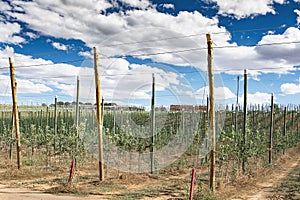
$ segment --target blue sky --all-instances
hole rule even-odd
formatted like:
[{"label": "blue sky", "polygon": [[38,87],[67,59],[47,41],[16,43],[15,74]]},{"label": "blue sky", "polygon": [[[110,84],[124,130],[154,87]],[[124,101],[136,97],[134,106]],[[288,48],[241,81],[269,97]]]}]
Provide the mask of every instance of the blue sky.
[{"label": "blue sky", "polygon": [[18,88],[18,100],[20,104],[30,104],[53,103],[56,94],[60,101],[75,101],[76,76],[80,78],[80,101],[87,102],[94,102],[93,55],[92,48],[96,47],[99,54],[99,69],[101,76],[102,95],[106,101],[112,101],[117,103],[148,106],[150,104],[152,73],[156,75],[156,105],[185,104],[203,104],[208,94],[206,34],[210,33],[213,41],[213,60],[216,82],[216,101],[221,104],[230,104],[236,102],[237,76],[240,76],[239,99],[242,103],[243,93],[243,77],[244,69],[248,69],[248,102],[252,104],[264,104],[270,102],[271,93],[275,94],[275,102],[281,104],[297,104],[300,97],[300,79],[299,75],[300,59],[300,0],[260,0],[256,1],[238,0],[174,0],[54,0],[50,1],[38,0],[26,1],[16,0],[0,2],[0,103],[11,103],[11,97],[8,62],[8,57],[12,57],[15,63]]}]

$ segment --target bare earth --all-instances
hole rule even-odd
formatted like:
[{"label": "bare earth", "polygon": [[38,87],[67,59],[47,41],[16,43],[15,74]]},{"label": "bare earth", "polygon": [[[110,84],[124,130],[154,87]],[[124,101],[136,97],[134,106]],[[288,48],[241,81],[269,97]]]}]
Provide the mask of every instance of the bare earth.
[{"label": "bare earth", "polygon": [[[107,191],[99,191],[99,185],[96,184],[93,188],[97,190],[89,195],[82,195],[78,194],[74,195],[70,193],[49,192],[49,188],[53,187],[46,184],[37,184],[23,179],[22,182],[12,181],[1,181],[0,186],[0,200],[75,200],[84,199],[95,200],[99,199],[103,200],[108,199],[137,199],[148,200],[153,199],[157,200],[166,199],[186,199],[186,186],[188,186],[190,177],[188,169],[180,174],[175,174],[166,176],[134,175],[130,175],[124,179],[108,181],[106,186],[110,186]],[[235,185],[227,186],[218,191],[219,199],[243,200],[241,199],[257,200],[272,199],[270,200],[289,199],[295,200],[300,198],[300,144],[293,152],[288,154],[274,166],[266,169],[256,175],[256,177]],[[122,187],[110,188],[112,183],[116,185],[121,184],[127,187]],[[11,184],[13,182],[20,184]]]},{"label": "bare earth", "polygon": [[33,191],[25,188],[10,188],[4,185],[0,185],[0,199],[3,200],[78,200],[83,198],[81,197],[61,196],[54,195],[41,192],[37,191]]},{"label": "bare earth", "polygon": [[250,183],[243,188],[239,188],[242,190],[236,192],[236,194],[227,199],[238,200],[246,199],[249,200],[284,200],[289,199],[293,200],[300,199],[300,161],[299,150],[291,157],[287,156],[283,161],[276,166],[261,177],[259,177],[251,183]]}]

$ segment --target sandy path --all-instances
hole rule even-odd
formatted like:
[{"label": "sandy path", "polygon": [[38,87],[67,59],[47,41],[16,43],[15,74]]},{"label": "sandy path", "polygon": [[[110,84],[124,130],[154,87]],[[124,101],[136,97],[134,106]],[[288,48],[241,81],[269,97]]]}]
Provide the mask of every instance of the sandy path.
[{"label": "sandy path", "polygon": [[47,200],[77,200],[81,199],[80,197],[60,196],[53,195],[44,193],[37,191],[33,191],[23,188],[10,188],[4,185],[0,185],[0,199],[3,200]]},{"label": "sandy path", "polygon": [[11,188],[5,185],[0,185],[0,199],[3,200],[79,200],[84,199],[95,200],[102,199],[100,200],[105,200],[106,199],[102,196],[93,196],[95,195],[87,196],[73,196],[67,195],[69,196],[63,195],[56,195],[44,193],[40,191],[34,191],[24,188]]},{"label": "sandy path", "polygon": [[273,173],[270,175],[265,177],[263,181],[258,181],[253,187],[249,188],[246,188],[250,190],[249,191],[245,193],[247,194],[240,195],[236,198],[232,198],[232,200],[265,200],[270,199],[270,198],[282,180],[284,180],[288,175],[291,172],[295,169],[300,167],[300,158],[298,155],[298,158],[294,156],[294,159],[291,159],[287,162],[286,163],[275,168]]}]

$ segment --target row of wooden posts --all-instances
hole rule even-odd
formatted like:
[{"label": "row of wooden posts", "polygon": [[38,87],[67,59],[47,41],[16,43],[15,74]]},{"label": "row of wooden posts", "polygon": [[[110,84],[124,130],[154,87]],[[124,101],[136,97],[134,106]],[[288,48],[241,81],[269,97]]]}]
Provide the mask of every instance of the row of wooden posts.
[{"label": "row of wooden posts", "polygon": [[[212,62],[213,64],[212,45],[212,41],[209,33],[206,35],[207,43],[208,55],[207,59],[208,65],[209,93],[209,132],[211,139],[212,144],[212,148],[210,154],[210,188],[213,192],[215,189],[215,164],[216,142],[215,124],[214,97],[214,76]],[[93,48],[94,56],[94,69],[96,89],[96,111],[98,130],[98,137],[99,159],[99,180],[102,181],[105,179],[103,156],[104,157],[102,136],[104,107],[103,98],[101,107],[101,93],[100,76],[98,70],[98,55],[96,47]],[[17,142],[17,159],[18,169],[22,168],[21,167],[21,151],[19,123],[18,111],[16,94],[17,88],[17,84],[15,80],[14,65],[10,57],[9,59],[10,71],[11,79],[11,83],[13,103],[13,114],[15,131]],[[155,95],[155,78],[153,74],[152,96],[151,103],[151,127],[152,145],[155,141],[154,134],[155,127],[154,120],[155,111],[154,113]],[[244,76],[244,115],[243,138],[243,143],[246,143],[246,126],[247,104],[247,72],[245,69]],[[77,83],[76,116],[76,124],[78,127],[79,117],[79,79],[77,79]],[[154,160],[154,150],[152,146],[151,151],[151,172],[153,173],[155,169]],[[242,166],[245,171],[245,160],[243,160]],[[271,150],[272,144],[272,138],[270,141],[270,148]],[[271,151],[269,156],[270,162],[272,156]],[[270,133],[273,131],[270,129]],[[273,110],[272,106],[271,113]],[[272,135],[270,134],[270,139]],[[273,102],[273,95],[272,100]],[[272,124],[271,127],[272,130]]]}]

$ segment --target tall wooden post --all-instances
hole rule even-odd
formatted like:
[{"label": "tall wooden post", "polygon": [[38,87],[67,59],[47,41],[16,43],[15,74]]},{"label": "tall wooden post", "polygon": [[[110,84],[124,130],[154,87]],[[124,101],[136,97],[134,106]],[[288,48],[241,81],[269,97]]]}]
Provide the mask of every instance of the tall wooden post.
[{"label": "tall wooden post", "polygon": [[239,101],[238,103],[239,89],[239,76],[237,76],[237,95],[236,93],[237,97],[236,100],[235,115],[235,127],[234,125],[235,131],[235,135],[237,132],[238,128],[238,124],[236,123],[238,123],[237,119],[238,115],[238,105]]},{"label": "tall wooden post", "polygon": [[285,143],[283,149],[284,147],[283,152],[284,155],[287,148],[287,144],[286,129],[286,118],[287,112],[287,108],[285,105],[284,110],[284,119],[283,134]]},{"label": "tall wooden post", "polygon": [[212,148],[210,154],[210,187],[211,191],[215,191],[215,142],[216,144],[215,135],[215,120],[214,101],[214,76],[212,62],[213,59],[212,54],[212,41],[210,35],[211,34],[206,34],[207,43],[208,49],[208,58],[207,56],[208,64],[208,69],[209,89],[209,104],[210,102],[209,111],[209,131],[211,139]]},{"label": "tall wooden post", "polygon": [[272,92],[271,99],[271,106],[270,121],[270,126],[269,141],[269,164],[273,163],[272,162],[272,157],[273,141],[273,126],[274,122],[273,124],[274,107],[273,96],[274,96]]},{"label": "tall wooden post", "polygon": [[151,172],[152,174],[155,170],[154,152],[155,136],[155,77],[153,73],[152,75],[152,91],[151,108],[151,140],[151,147],[150,151],[151,155]]},{"label": "tall wooden post", "polygon": [[19,170],[21,167],[21,151],[20,134],[19,119],[17,101],[16,90],[17,90],[16,86],[14,68],[14,64],[11,59],[10,57],[9,60],[10,69],[11,83],[12,94],[13,106],[13,120],[17,143],[16,147],[17,159],[17,165]]},{"label": "tall wooden post", "polygon": [[[16,136],[15,131],[15,123],[14,116],[14,112],[13,110],[11,117],[12,126],[11,131],[11,136],[10,134],[11,139],[14,138],[15,134]],[[14,143],[10,142],[9,147],[9,157],[10,161],[13,161],[13,144]]]},{"label": "tall wooden post", "polygon": [[243,127],[243,147],[242,151],[243,156],[242,161],[242,170],[244,174],[246,171],[246,164],[247,158],[245,156],[245,150],[247,141],[247,135],[246,131],[247,125],[247,92],[248,84],[247,71],[245,68],[244,73],[244,103],[243,112],[244,116]]},{"label": "tall wooden post", "polygon": [[76,133],[76,149],[75,153],[76,151],[75,160],[75,165],[77,168],[77,161],[76,159],[78,152],[79,135],[79,129],[78,131],[79,127],[79,93],[80,81],[78,76],[77,76],[76,95],[76,102],[75,113],[75,117]]},{"label": "tall wooden post", "polygon": [[53,120],[54,126],[54,144],[53,142],[54,156],[56,152],[56,141],[58,125],[58,121],[57,106],[57,96],[55,96],[54,112],[54,122]]},{"label": "tall wooden post", "polygon": [[102,181],[104,180],[104,172],[103,153],[103,149],[102,132],[103,126],[102,122],[101,95],[100,80],[98,70],[98,54],[96,48],[96,47],[93,48],[94,54],[94,66],[95,76],[96,94],[96,110],[98,130],[98,144],[99,168],[99,180]]}]

